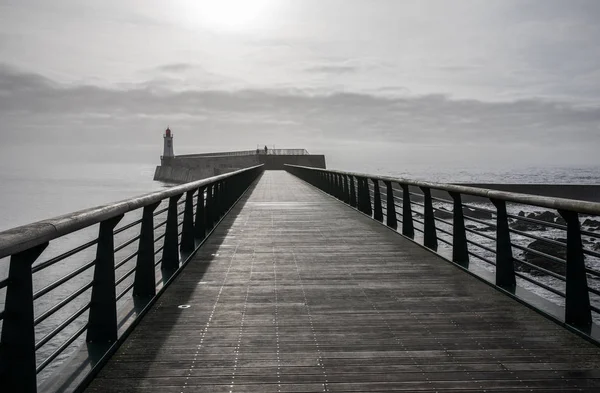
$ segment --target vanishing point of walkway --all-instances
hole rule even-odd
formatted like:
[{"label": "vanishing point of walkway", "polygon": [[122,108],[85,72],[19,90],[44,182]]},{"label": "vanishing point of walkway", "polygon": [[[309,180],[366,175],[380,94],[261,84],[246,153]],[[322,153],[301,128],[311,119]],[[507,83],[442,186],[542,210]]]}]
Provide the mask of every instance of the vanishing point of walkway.
[{"label": "vanishing point of walkway", "polygon": [[216,392],[467,391],[600,391],[600,349],[585,341],[367,217],[285,172],[266,172],[209,239],[88,388],[88,392]]}]

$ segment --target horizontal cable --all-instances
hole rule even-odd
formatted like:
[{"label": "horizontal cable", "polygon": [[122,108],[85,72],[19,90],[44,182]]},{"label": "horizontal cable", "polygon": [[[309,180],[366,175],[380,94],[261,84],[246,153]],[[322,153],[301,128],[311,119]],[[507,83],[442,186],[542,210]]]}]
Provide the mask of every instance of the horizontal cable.
[{"label": "horizontal cable", "polygon": [[496,238],[490,235],[485,234],[480,232],[475,229],[469,228],[465,228],[465,231],[475,234],[475,235],[483,237],[493,241],[496,242]]},{"label": "horizontal cable", "polygon": [[154,254],[156,255],[157,254],[164,249],[164,245],[162,246],[158,249],[156,250]]},{"label": "horizontal cable", "polygon": [[137,236],[116,247],[114,250],[115,253],[123,249],[136,241],[140,239],[141,235],[137,235]]},{"label": "horizontal cable", "polygon": [[2,289],[8,286],[9,280],[7,277],[6,279],[5,279],[1,281],[0,282],[0,289]]},{"label": "horizontal cable", "polygon": [[115,235],[125,231],[126,230],[131,228],[141,223],[142,222],[142,218],[138,220],[133,222],[115,230],[114,230],[113,234]]},{"label": "horizontal cable", "polygon": [[437,240],[438,240],[451,246],[452,246],[452,243],[442,238],[438,237],[437,236]]},{"label": "horizontal cable", "polygon": [[477,242],[473,241],[469,239],[466,239],[467,243],[470,244],[471,244],[477,247],[492,253],[496,255],[496,251],[492,249]]},{"label": "horizontal cable", "polygon": [[600,296],[600,290],[590,287],[588,287],[588,290],[589,292],[594,294]]},{"label": "horizontal cable", "polygon": [[510,229],[510,231],[516,234],[533,239],[545,242],[546,243],[558,246],[565,247],[567,246],[567,244],[555,240],[531,234],[518,230]]},{"label": "horizontal cable", "polygon": [[600,258],[600,253],[597,252],[592,250],[587,249],[584,247],[582,247],[582,250],[584,254],[599,258]]},{"label": "horizontal cable", "polygon": [[557,290],[538,281],[524,275],[519,272],[515,272],[515,275],[540,287],[546,290],[562,297],[565,298],[565,294]]},{"label": "horizontal cable", "polygon": [[586,272],[596,277],[600,277],[600,271],[599,271],[589,268],[586,267]]},{"label": "horizontal cable", "polygon": [[552,222],[545,221],[521,216],[511,214],[507,214],[508,217],[523,221],[534,223],[540,225],[551,227],[558,229],[565,230],[567,229],[566,225],[557,224]]},{"label": "horizontal cable", "polygon": [[155,230],[163,226],[167,223],[167,220],[164,220],[164,221],[160,223],[153,227],[154,231]]},{"label": "horizontal cable", "polygon": [[61,301],[34,320],[34,326],[36,326],[43,321],[60,309],[72,301],[83,293],[88,290],[93,286],[93,282],[91,282],[76,291],[66,298]]},{"label": "horizontal cable", "polygon": [[465,220],[471,221],[474,222],[485,225],[494,229],[498,229],[496,225],[492,223],[488,223],[480,219],[474,218],[463,214]]},{"label": "horizontal cable", "polygon": [[165,208],[158,210],[153,213],[153,217],[155,217],[163,213],[168,211],[168,207],[165,207]]},{"label": "horizontal cable", "polygon": [[54,264],[71,256],[92,246],[96,244],[99,240],[95,239],[91,241],[73,249],[60,255],[32,267],[32,273],[35,273]]},{"label": "horizontal cable", "polygon": [[65,276],[51,284],[43,288],[37,292],[33,294],[33,300],[35,300],[42,296],[61,285],[73,278],[82,273],[90,268],[95,265],[96,261],[95,260],[90,262],[71,273]]},{"label": "horizontal cable", "polygon": [[487,258],[475,253],[471,251],[468,251],[468,254],[473,256],[485,262],[494,266],[497,264],[491,260],[487,259]]},{"label": "horizontal cable", "polygon": [[76,332],[66,341],[58,348],[36,368],[36,373],[40,372],[58,356],[82,334],[86,331],[88,327],[88,323],[87,323]]},{"label": "horizontal cable", "polygon": [[160,259],[156,262],[155,263],[155,267],[156,267],[162,262],[162,258]]},{"label": "horizontal cable", "polygon": [[155,243],[159,241],[165,237],[166,236],[166,232],[162,234],[155,239],[154,242]]},{"label": "horizontal cable", "polygon": [[0,321],[4,319],[5,311],[6,310],[2,310],[0,313]]},{"label": "horizontal cable", "polygon": [[115,270],[119,269],[122,266],[126,263],[128,262],[136,256],[138,255],[139,251],[136,251],[130,255],[116,265],[115,266]]},{"label": "horizontal cable", "polygon": [[444,224],[452,227],[454,225],[453,223],[440,218],[434,216],[434,218],[436,222],[440,222]]},{"label": "horizontal cable", "polygon": [[600,313],[600,309],[594,306],[595,305],[590,305],[590,309],[595,312],[598,313]]},{"label": "horizontal cable", "polygon": [[131,269],[118,279],[116,280],[115,285],[119,285],[122,282],[128,277],[136,271],[136,267],[135,267]]},{"label": "horizontal cable", "polygon": [[39,342],[35,344],[35,350],[38,350],[40,348],[53,338],[61,331],[90,308],[91,303],[88,304],[73,314],[66,320],[45,336]]},{"label": "horizontal cable", "polygon": [[588,231],[586,230],[580,229],[580,233],[583,235],[584,235],[600,239],[600,233]]},{"label": "horizontal cable", "polygon": [[124,289],[119,295],[117,295],[116,299],[117,301],[121,299],[124,295],[132,289],[135,283],[132,283]]},{"label": "horizontal cable", "polygon": [[523,264],[538,271],[542,272],[555,278],[564,282],[566,282],[566,277],[562,276],[547,269],[538,266],[528,262],[515,257],[511,258],[516,262]]},{"label": "horizontal cable", "polygon": [[452,204],[453,204],[453,201],[433,196],[431,196],[432,200],[445,203]]},{"label": "horizontal cable", "polygon": [[497,216],[497,211],[490,209],[485,208],[472,205],[471,205],[467,203],[463,203],[462,206],[471,209],[478,211],[489,213],[495,216]]},{"label": "horizontal cable", "polygon": [[511,242],[511,246],[512,246],[523,251],[529,252],[533,254],[550,260],[561,264],[565,264],[568,263],[564,260],[559,258],[527,247],[521,246],[517,244]]},{"label": "horizontal cable", "polygon": [[453,236],[453,233],[447,231],[438,227],[437,229],[436,227],[436,232],[441,232],[450,236]]}]

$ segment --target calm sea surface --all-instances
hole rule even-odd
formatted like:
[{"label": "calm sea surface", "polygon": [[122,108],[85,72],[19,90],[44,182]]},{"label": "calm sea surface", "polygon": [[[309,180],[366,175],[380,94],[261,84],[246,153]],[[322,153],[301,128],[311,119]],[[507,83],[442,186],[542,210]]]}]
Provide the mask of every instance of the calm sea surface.
[{"label": "calm sea surface", "polygon": [[[155,163],[130,164],[93,164],[81,163],[53,164],[31,170],[5,167],[0,169],[0,231],[44,219],[162,189],[170,185],[152,181]],[[418,167],[406,168],[401,171],[394,167],[364,166],[349,168],[335,168],[409,178],[417,178],[443,182],[551,183],[566,184],[600,184],[600,167],[560,167],[505,169]],[[40,274],[34,275],[34,292],[41,289],[94,259],[95,251],[93,247],[45,270]],[[35,310],[37,316],[75,291],[90,282],[93,268],[82,274],[36,301]],[[52,242],[40,259],[42,261],[93,239],[97,236],[97,225]],[[89,289],[77,299],[52,317],[36,326],[36,337],[38,341],[56,327],[59,323],[75,313],[89,302]],[[85,324],[87,311],[58,336],[43,346],[38,353],[38,363],[59,347],[64,340]],[[83,335],[61,356],[40,374],[40,380],[57,369],[65,358],[70,355],[83,340]],[[125,259],[136,250],[136,243],[118,252],[117,261]],[[135,258],[118,269],[117,277],[124,275],[135,266]],[[7,276],[8,262],[7,258],[0,260],[0,281]],[[125,231],[114,243],[119,244],[136,235],[134,226],[133,231]],[[120,226],[139,218],[137,212],[125,216]],[[133,274],[117,288],[117,293],[132,282]],[[0,289],[0,310],[4,308],[5,289]]]}]

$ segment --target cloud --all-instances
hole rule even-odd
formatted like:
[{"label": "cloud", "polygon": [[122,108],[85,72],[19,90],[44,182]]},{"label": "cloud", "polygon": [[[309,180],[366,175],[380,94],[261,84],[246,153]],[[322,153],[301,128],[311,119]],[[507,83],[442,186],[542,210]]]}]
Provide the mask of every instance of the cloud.
[{"label": "cloud", "polygon": [[274,135],[283,140],[319,140],[325,143],[356,141],[394,144],[444,146],[451,148],[470,146],[528,146],[535,149],[565,146],[600,146],[600,107],[578,107],[571,104],[537,99],[520,100],[511,102],[486,102],[475,100],[456,100],[444,95],[390,97],[385,95],[339,92],[320,94],[299,90],[271,89],[248,89],[236,91],[202,90],[172,91],[143,86],[120,90],[88,86],[65,87],[39,76],[21,73],[3,66],[0,70],[0,116],[19,125],[29,124],[40,132],[44,131],[45,118],[50,118],[59,125],[61,118],[71,126],[86,127],[86,122],[109,125],[111,121],[126,119],[133,125],[137,122],[159,126],[167,119],[175,129],[179,125],[216,131],[221,136],[234,139],[243,133],[253,132],[257,135]]},{"label": "cloud", "polygon": [[358,66],[350,65],[323,65],[317,66],[309,67],[304,70],[311,72],[330,74],[334,74],[351,73],[356,72],[360,69]]},{"label": "cloud", "polygon": [[163,72],[170,72],[177,73],[186,71],[195,68],[195,66],[191,64],[183,63],[175,63],[173,64],[167,64],[160,66],[156,67],[156,70]]}]

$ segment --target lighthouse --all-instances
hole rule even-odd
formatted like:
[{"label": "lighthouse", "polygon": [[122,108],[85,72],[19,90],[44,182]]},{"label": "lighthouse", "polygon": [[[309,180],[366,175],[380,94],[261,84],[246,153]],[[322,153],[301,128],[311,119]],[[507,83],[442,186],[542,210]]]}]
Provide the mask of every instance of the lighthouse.
[{"label": "lighthouse", "polygon": [[173,146],[173,136],[169,127],[168,127],[165,132],[164,136],[164,145],[163,158],[170,158],[174,157]]}]

